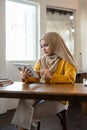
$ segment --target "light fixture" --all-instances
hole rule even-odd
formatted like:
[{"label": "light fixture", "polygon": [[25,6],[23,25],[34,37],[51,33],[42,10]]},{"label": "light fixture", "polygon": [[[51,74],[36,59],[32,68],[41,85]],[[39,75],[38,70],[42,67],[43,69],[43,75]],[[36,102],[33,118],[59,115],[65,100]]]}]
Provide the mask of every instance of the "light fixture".
[{"label": "light fixture", "polygon": [[72,26],[71,30],[74,34],[75,30]]},{"label": "light fixture", "polygon": [[69,19],[72,20],[74,19],[74,16],[72,15],[70,15]]}]

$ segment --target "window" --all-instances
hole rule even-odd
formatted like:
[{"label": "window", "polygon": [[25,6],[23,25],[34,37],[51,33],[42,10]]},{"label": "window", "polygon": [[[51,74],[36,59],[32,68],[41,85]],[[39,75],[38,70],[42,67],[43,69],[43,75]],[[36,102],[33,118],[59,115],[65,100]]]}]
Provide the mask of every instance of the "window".
[{"label": "window", "polygon": [[6,60],[9,61],[25,61],[29,60],[33,61],[37,59],[38,55],[38,48],[36,44],[38,44],[38,25],[37,27],[38,19],[38,9],[36,4],[28,3],[30,2],[25,2],[21,0],[17,2],[18,1],[12,1],[6,0]]},{"label": "window", "polygon": [[57,9],[51,8],[47,8],[47,31],[55,31],[59,33],[63,38],[66,44],[66,45],[72,54],[73,56],[74,54],[75,38],[75,23],[74,10],[67,10]]}]

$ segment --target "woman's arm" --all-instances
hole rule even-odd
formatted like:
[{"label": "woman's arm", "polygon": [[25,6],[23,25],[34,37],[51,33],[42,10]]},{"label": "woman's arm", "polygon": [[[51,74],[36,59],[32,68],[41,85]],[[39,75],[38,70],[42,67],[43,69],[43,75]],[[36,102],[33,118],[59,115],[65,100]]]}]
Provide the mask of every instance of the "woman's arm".
[{"label": "woman's arm", "polygon": [[68,62],[61,60],[58,66],[56,71],[54,72],[50,81],[50,83],[74,83],[76,78],[76,71],[77,73],[76,67],[71,64]]}]

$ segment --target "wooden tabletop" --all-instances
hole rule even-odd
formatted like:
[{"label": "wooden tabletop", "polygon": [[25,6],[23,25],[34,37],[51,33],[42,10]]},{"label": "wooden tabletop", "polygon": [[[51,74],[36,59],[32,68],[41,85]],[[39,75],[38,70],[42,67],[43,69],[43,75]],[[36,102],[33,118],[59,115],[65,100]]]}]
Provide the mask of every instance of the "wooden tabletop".
[{"label": "wooden tabletop", "polygon": [[15,83],[7,86],[0,87],[0,97],[7,98],[26,98],[31,99],[29,98],[34,99],[41,99],[56,100],[67,100],[71,101],[69,100],[80,101],[87,101],[87,87],[82,84],[83,83],[67,84],[38,84],[34,83],[28,84],[24,84],[21,82],[13,82]]}]

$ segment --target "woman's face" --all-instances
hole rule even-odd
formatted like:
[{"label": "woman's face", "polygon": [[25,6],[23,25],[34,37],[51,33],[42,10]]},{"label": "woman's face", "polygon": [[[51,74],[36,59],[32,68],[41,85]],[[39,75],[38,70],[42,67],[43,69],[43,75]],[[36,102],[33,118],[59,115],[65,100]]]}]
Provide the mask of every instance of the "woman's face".
[{"label": "woman's face", "polygon": [[47,43],[46,41],[42,40],[41,39],[40,44],[41,48],[43,53],[48,56],[52,55],[52,52],[50,47]]}]

